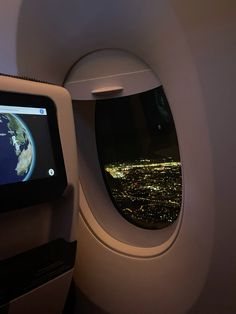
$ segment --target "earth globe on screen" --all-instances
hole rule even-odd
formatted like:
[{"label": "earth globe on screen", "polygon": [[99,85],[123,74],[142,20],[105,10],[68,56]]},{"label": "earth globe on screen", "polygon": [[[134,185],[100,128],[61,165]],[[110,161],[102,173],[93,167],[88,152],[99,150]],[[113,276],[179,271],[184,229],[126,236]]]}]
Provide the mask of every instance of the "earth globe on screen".
[{"label": "earth globe on screen", "polygon": [[5,184],[26,181],[31,177],[34,168],[35,162],[35,148],[34,141],[32,137],[31,133],[26,125],[17,115],[13,114],[4,113],[0,113],[0,184]]}]

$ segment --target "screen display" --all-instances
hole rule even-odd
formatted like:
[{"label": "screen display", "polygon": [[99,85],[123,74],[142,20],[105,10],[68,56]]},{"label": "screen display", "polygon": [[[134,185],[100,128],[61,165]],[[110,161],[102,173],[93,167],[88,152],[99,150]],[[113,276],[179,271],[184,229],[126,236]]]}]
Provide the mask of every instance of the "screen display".
[{"label": "screen display", "polygon": [[8,92],[0,91],[0,200],[0,212],[16,209],[53,200],[62,195],[67,186],[67,180],[57,120],[57,113],[56,106],[53,100],[46,96]]},{"label": "screen display", "polygon": [[49,130],[47,109],[43,107],[25,107],[0,105],[0,177],[0,184],[6,184],[38,179],[56,175],[57,170],[55,164]]}]

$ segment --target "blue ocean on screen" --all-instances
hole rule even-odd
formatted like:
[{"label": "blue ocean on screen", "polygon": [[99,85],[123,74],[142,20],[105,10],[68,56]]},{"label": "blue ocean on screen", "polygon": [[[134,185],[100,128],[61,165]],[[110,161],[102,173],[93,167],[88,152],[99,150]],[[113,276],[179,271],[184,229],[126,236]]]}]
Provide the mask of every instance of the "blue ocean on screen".
[{"label": "blue ocean on screen", "polygon": [[29,180],[32,174],[34,168],[36,156],[35,155],[35,146],[33,138],[31,133],[27,126],[20,117],[15,114],[4,113],[0,113],[0,184],[4,184],[20,182]]}]

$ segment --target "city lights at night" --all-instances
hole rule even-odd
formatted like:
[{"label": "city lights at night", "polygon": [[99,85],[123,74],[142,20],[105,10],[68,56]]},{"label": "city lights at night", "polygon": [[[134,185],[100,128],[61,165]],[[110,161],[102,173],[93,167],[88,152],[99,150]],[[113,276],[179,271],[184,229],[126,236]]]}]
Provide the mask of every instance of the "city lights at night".
[{"label": "city lights at night", "polygon": [[175,221],[178,217],[181,206],[181,166],[180,162],[169,161],[161,162],[157,162],[153,160],[144,159],[133,162],[113,163],[105,166],[105,171],[107,182],[110,187],[111,195],[116,206],[124,217],[129,221],[140,227],[144,227],[150,229],[156,229],[165,227]]},{"label": "city lights at night", "polygon": [[139,227],[147,229],[161,229],[173,224],[179,216],[182,200],[182,179],[180,157],[177,136],[173,119],[163,88],[159,87],[139,94],[117,98],[100,100],[96,102],[96,140],[100,164],[108,192],[115,207],[126,220]]}]

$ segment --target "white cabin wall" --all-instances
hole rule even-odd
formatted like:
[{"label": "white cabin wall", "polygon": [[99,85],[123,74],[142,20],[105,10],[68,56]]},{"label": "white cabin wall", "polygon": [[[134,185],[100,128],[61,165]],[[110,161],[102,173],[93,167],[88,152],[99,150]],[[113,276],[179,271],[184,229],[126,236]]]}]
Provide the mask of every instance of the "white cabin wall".
[{"label": "white cabin wall", "polygon": [[206,109],[213,155],[215,194],[215,234],[213,255],[207,283],[196,307],[191,313],[211,313],[214,306],[214,313],[235,313],[236,309],[235,294],[235,266],[236,262],[235,239],[235,222],[236,218],[235,203],[235,188],[236,169],[235,165],[236,145],[235,137],[236,97],[235,87],[236,67],[235,57],[236,53],[236,1],[226,1],[214,1],[214,5],[209,1],[192,2],[186,1],[174,1],[176,13],[180,16],[181,23],[184,30],[192,53],[194,57],[204,97],[207,103]]},{"label": "white cabin wall", "polygon": [[[213,212],[211,160],[211,146],[208,140],[208,128],[205,115],[205,104],[202,97],[196,72],[193,61],[181,29],[171,8],[162,2],[158,2],[155,13],[138,26],[138,18],[135,22],[136,27],[134,34],[125,38],[132,38],[133,49],[155,70],[163,83],[169,99],[176,124],[184,166],[184,186],[185,192],[183,221],[179,236],[171,249],[164,254],[151,259],[132,258],[118,253],[113,252],[97,240],[81,218],[78,233],[80,237],[78,256],[78,266],[75,278],[79,286],[90,299],[110,313],[128,313],[132,312],[155,313],[185,313],[198,297],[204,284],[207,275],[211,251],[213,220]],[[109,242],[109,235],[104,235],[97,228],[95,233],[101,237],[104,242],[120,248],[121,244]],[[193,142],[202,144],[193,146]],[[155,28],[155,36],[151,31]],[[80,206],[87,206],[83,202]],[[201,151],[205,152],[204,156]]]},{"label": "white cabin wall", "polygon": [[0,7],[0,47],[1,45],[0,54],[0,73],[16,74],[18,72],[17,61],[17,42],[16,37],[17,35],[18,17],[22,0],[10,0],[12,1],[5,0],[1,0]]},{"label": "white cabin wall", "polygon": [[[236,313],[236,306],[234,293],[236,253],[234,249],[235,211],[235,198],[234,185],[236,172],[235,163],[236,144],[234,140],[235,128],[235,62],[236,6],[235,1],[186,0],[110,1],[74,0],[67,2],[61,0],[45,1],[11,1],[3,0],[0,5],[4,10],[0,9],[0,42],[1,46],[0,71],[12,74],[17,73],[56,83],[62,84],[71,66],[85,54],[97,49],[110,48],[118,48],[130,51],[145,61],[155,71],[162,82],[172,109],[179,137],[185,176],[185,200],[183,225],[178,240],[173,248],[163,255],[149,260],[134,259],[114,252],[98,241],[82,219],[78,228],[79,248],[77,276],[77,282],[90,299],[108,311],[114,313],[128,313],[137,310],[148,313],[156,313],[158,309],[162,313],[184,313],[192,306],[192,313],[211,313],[214,305],[214,313]],[[44,230],[49,230],[46,222]]]},{"label": "white cabin wall", "polygon": [[[188,46],[195,64],[206,107],[206,119],[210,134],[210,148],[213,154],[215,209],[215,229],[214,248],[210,266],[208,279],[205,288],[199,296],[197,304],[192,309],[192,313],[211,313],[213,308],[216,313],[234,313],[236,307],[234,295],[236,253],[234,249],[235,211],[235,194],[234,190],[235,172],[235,144],[234,140],[235,118],[235,77],[236,73],[235,62],[236,5],[234,1],[216,1],[213,6],[211,2],[173,1],[173,7],[186,37]],[[161,77],[170,100],[175,103],[177,92],[174,96],[175,86],[179,86],[184,98],[189,94],[188,85],[189,77],[186,72],[185,80],[176,78],[181,72],[173,73],[173,80],[176,79],[176,84],[171,84],[170,71],[166,72],[166,64],[161,64],[158,73]],[[156,63],[151,53],[144,51],[140,55],[152,65]],[[195,165],[203,173],[203,167],[205,150],[201,152],[203,159],[201,163],[197,157]],[[96,299],[98,291],[104,290],[104,286],[93,286],[94,299]],[[145,291],[149,288],[144,283],[151,283],[147,281],[148,273],[144,274],[142,290]],[[112,300],[121,299],[114,287],[114,292],[110,293]],[[192,150],[187,153],[199,157],[194,148],[196,142],[192,142]],[[130,292],[133,288],[132,282],[137,280],[130,275],[126,281],[131,283]],[[185,54],[173,58],[173,63],[178,63]],[[124,271],[123,265],[118,265],[111,263],[111,268],[117,266],[118,270]],[[198,226],[204,233],[204,228],[208,228],[209,221],[203,226]],[[159,49],[165,54],[172,53],[167,49]],[[108,279],[110,275],[110,268],[106,263]],[[91,277],[98,278],[99,274],[95,271]],[[189,282],[189,290],[196,282]],[[122,275],[118,272],[117,279],[113,281],[118,283],[118,278]],[[184,110],[183,114],[188,118],[188,111]],[[200,124],[197,128],[201,134],[200,121],[195,122]],[[162,61],[171,60],[162,56]],[[184,88],[178,85],[188,83]],[[107,304],[105,298],[101,304]],[[104,283],[104,279],[99,278],[99,281]],[[127,298],[130,296],[127,287]],[[143,293],[144,299],[149,297]],[[190,124],[189,132],[193,131]],[[136,274],[144,273],[137,270]],[[178,284],[183,285],[180,279]],[[186,277],[188,274],[188,269],[186,269]],[[152,49],[158,54],[157,49]],[[85,246],[82,251],[86,251]],[[91,256],[86,260],[90,260]]]}]

